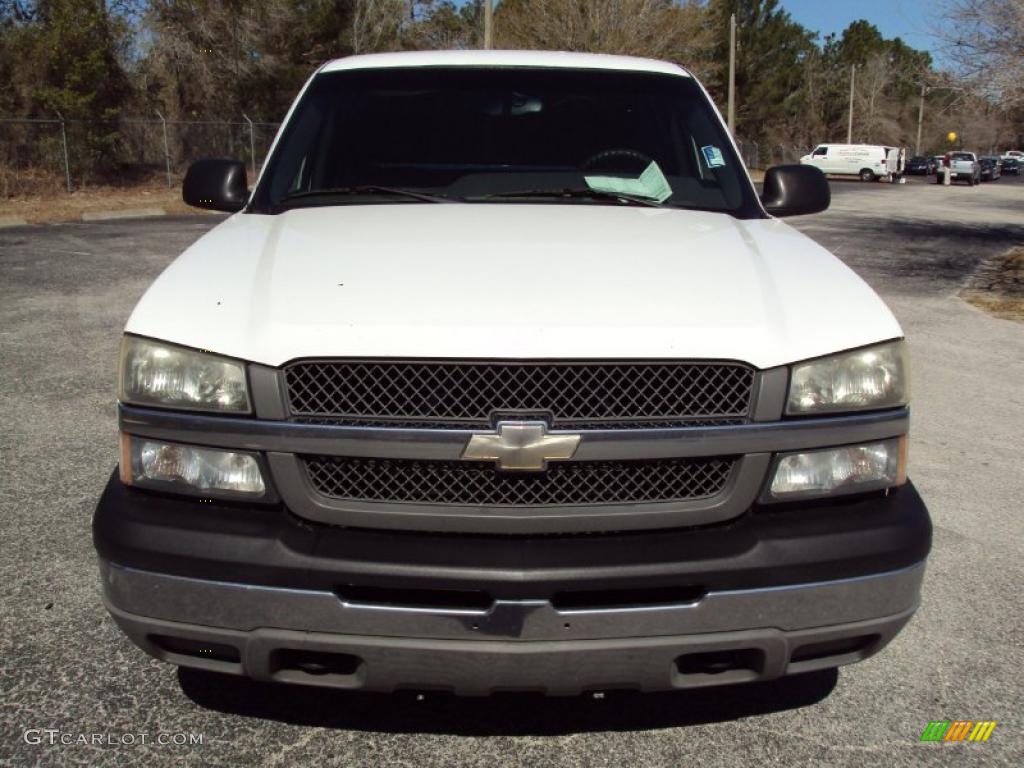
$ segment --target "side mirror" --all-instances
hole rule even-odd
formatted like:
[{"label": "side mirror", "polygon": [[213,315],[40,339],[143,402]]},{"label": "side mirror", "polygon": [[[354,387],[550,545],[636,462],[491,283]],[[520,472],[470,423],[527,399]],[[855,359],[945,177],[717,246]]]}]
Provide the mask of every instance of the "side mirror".
[{"label": "side mirror", "polygon": [[830,188],[827,180],[821,170],[813,166],[805,165],[783,165],[770,168],[766,171],[763,184],[762,202],[768,213],[780,217],[816,213],[827,209],[830,204]]},{"label": "side mirror", "polygon": [[241,210],[247,200],[248,194],[246,170],[244,163],[236,160],[220,158],[205,158],[192,163],[187,172],[183,183],[182,196],[185,203],[192,206],[205,209],[230,212]]}]

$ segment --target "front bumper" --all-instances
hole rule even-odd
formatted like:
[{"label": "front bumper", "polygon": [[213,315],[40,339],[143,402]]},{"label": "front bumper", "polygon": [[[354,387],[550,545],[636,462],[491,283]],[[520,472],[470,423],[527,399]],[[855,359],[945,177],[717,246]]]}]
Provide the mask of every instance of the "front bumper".
[{"label": "front bumper", "polygon": [[[633,624],[655,624],[657,619],[628,610],[612,611],[605,615],[559,613],[544,605],[503,606],[490,615],[481,615],[479,628],[463,615],[433,617],[462,639],[359,634],[269,627],[240,630],[142,616],[117,609],[108,593],[108,607],[120,628],[145,651],[164,661],[270,681],[389,692],[397,690],[442,690],[464,695],[486,695],[501,691],[534,691],[552,695],[572,695],[591,690],[626,689],[657,691],[764,680],[857,662],[881,650],[910,619],[916,607],[923,566],[904,572],[879,576],[872,583],[856,586],[840,582],[790,590],[774,597],[773,605],[795,608],[817,599],[833,606],[852,590],[891,601],[890,591],[913,595],[906,608],[894,614],[852,622],[790,630],[778,629],[760,606],[738,624],[765,623],[764,627],[718,632],[580,639],[528,640],[487,637],[481,628],[497,624],[507,633],[518,624],[561,629],[565,639],[581,632],[573,627],[595,622],[625,630]],[[329,595],[288,595],[289,615],[304,606],[318,615]],[[384,624],[395,618],[415,624],[421,617],[387,616],[402,609],[383,610]],[[676,608],[673,623],[686,625],[685,608]],[[135,580],[124,573],[111,577],[116,581]],[[754,595],[740,595],[736,601],[756,600]],[[341,619],[346,611],[339,605],[336,618]],[[249,598],[259,601],[261,594],[257,589]],[[276,625],[277,621],[265,614],[263,620]],[[199,592],[209,593],[211,585],[204,585]],[[181,583],[171,587],[181,595]],[[229,615],[237,606],[225,606]]]},{"label": "front bumper", "polygon": [[[932,531],[926,509],[911,484],[889,494],[750,511],[730,523],[699,528],[564,536],[498,536],[347,529],[301,521],[282,506],[257,508],[168,497],[127,489],[113,476],[94,518],[94,539],[101,558],[104,599],[117,624],[144,650],[167,661],[269,680],[372,690],[440,689],[475,695],[511,689],[563,694],[610,688],[659,690],[764,679],[857,661],[882,649],[915,611]],[[688,586],[690,595],[638,605],[621,596],[653,593]],[[376,593],[348,591],[352,586],[386,590]]]}]

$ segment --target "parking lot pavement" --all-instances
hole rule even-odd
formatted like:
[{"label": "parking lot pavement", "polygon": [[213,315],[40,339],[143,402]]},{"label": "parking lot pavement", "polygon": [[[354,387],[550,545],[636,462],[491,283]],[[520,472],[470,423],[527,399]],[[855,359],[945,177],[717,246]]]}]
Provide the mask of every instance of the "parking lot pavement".
[{"label": "parking lot pavement", "polygon": [[882,294],[932,294],[955,290],[984,258],[1006,249],[1010,244],[1024,242],[1024,177],[1009,176],[973,187],[958,183],[948,187],[924,181],[926,177],[911,177],[905,185],[832,180],[832,206],[822,214],[790,220],[853,267]]},{"label": "parking lot pavement", "polygon": [[[920,612],[889,650],[858,666],[773,683],[653,696],[610,694],[604,700],[510,696],[484,700],[378,696],[275,687],[176,670],[146,657],[119,634],[101,606],[89,529],[91,512],[117,457],[113,382],[119,334],[133,304],[162,266],[214,222],[201,217],[17,228],[0,231],[0,434],[0,764],[288,765],[679,765],[772,766],[965,764],[1020,765],[1024,749],[1020,672],[1024,666],[1022,477],[1020,456],[1024,447],[1024,326],[989,317],[956,298],[957,286],[981,259],[1024,238],[1024,185],[999,181],[978,188],[836,183],[832,210],[793,223],[832,249],[880,291],[903,323],[913,356],[914,384],[911,471],[935,521],[935,541]],[[997,720],[998,724],[987,744],[920,744],[919,737],[930,720]],[[56,729],[65,734],[99,735],[115,743],[67,746],[27,743],[26,729]],[[199,735],[204,743],[190,747],[153,744],[159,733]]]}]

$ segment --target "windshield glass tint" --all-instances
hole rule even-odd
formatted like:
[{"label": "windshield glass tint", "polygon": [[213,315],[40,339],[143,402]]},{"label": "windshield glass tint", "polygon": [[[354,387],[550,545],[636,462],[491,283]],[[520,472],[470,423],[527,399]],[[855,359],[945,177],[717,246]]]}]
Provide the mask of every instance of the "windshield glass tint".
[{"label": "windshield glass tint", "polygon": [[[509,68],[397,68],[321,74],[314,79],[295,111],[255,193],[250,211],[273,212],[305,205],[424,202],[395,192],[395,188],[471,202],[552,202],[549,198],[521,193],[578,190],[618,191],[675,206],[726,212],[749,218],[763,215],[721,125],[696,83],[688,77],[613,71]],[[554,197],[553,202],[616,204],[614,197]]]}]

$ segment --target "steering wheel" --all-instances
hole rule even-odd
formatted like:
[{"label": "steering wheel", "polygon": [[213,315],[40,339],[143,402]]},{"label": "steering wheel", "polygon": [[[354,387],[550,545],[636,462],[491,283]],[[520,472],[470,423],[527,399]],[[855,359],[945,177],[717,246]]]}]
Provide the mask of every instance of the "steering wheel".
[{"label": "steering wheel", "polygon": [[614,148],[601,151],[587,158],[580,166],[581,170],[589,170],[609,159],[616,158],[623,158],[638,161],[645,168],[653,162],[653,158],[639,151],[625,148]]}]

